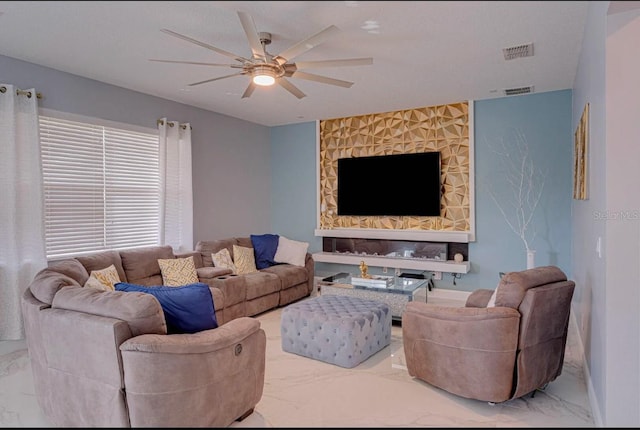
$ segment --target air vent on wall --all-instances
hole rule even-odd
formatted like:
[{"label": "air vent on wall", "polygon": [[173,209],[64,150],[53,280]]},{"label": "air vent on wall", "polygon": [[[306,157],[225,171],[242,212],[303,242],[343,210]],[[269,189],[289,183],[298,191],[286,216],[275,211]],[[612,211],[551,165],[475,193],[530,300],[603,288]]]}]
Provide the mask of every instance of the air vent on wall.
[{"label": "air vent on wall", "polygon": [[508,96],[511,95],[516,95],[525,94],[533,92],[534,87],[532,86],[528,86],[524,87],[520,87],[514,88],[504,89],[504,94]]},{"label": "air vent on wall", "polygon": [[503,52],[505,60],[509,60],[526,57],[533,56],[533,43],[523,45],[515,46],[507,48],[503,48]]}]

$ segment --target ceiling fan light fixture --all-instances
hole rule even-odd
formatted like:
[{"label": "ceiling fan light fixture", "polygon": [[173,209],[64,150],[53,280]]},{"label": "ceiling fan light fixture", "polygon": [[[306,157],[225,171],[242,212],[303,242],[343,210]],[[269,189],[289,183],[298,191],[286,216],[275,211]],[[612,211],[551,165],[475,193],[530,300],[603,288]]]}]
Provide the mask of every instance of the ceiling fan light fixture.
[{"label": "ceiling fan light fixture", "polygon": [[274,84],[275,82],[276,75],[275,71],[268,67],[258,66],[253,70],[252,74],[252,78],[253,82],[257,85],[264,86],[269,86]]}]

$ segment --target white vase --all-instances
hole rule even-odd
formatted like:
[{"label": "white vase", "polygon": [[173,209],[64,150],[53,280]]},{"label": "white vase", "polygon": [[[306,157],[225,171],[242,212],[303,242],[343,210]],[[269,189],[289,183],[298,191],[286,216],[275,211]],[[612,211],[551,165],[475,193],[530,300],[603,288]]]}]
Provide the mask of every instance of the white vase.
[{"label": "white vase", "polygon": [[528,250],[527,253],[527,264],[526,268],[529,269],[531,269],[535,267],[535,250]]}]

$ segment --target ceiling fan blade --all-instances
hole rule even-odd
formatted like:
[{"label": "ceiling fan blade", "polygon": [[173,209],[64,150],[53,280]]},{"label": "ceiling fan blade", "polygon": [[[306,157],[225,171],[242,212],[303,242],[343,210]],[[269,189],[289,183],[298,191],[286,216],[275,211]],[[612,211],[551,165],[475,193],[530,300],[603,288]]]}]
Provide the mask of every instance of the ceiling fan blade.
[{"label": "ceiling fan blade", "polygon": [[239,11],[238,10],[238,14],[242,25],[249,43],[253,56],[262,60],[266,62],[266,54],[263,46],[258,35],[253,18],[249,14]]},{"label": "ceiling fan blade", "polygon": [[188,86],[194,86],[210,82],[227,78],[235,76],[243,75],[246,73],[244,72],[238,72],[240,73],[236,73],[229,75],[227,75],[210,79],[194,83],[188,84]]},{"label": "ceiling fan blade", "polygon": [[283,64],[301,54],[311,49],[320,44],[332,36],[340,31],[336,26],[332,25],[308,38],[301,41],[282,52],[274,58],[279,64]]},{"label": "ceiling fan blade", "polygon": [[336,60],[305,61],[296,62],[295,64],[297,69],[316,68],[335,67],[354,66],[373,65],[373,58],[369,57],[367,58],[359,58]]},{"label": "ceiling fan blade", "polygon": [[294,85],[283,77],[279,77],[276,81],[278,84],[295,96],[299,99],[300,99],[306,96],[305,94]]},{"label": "ceiling fan blade", "polygon": [[194,39],[175,32],[167,29],[161,29],[162,32],[192,43],[211,50],[218,53],[234,59],[235,60],[241,62],[251,62],[250,60],[238,55],[229,52],[200,41]]},{"label": "ceiling fan blade", "polygon": [[298,71],[292,73],[291,77],[296,78],[328,84],[334,85],[346,88],[350,88],[353,84],[352,82],[345,81],[314,74]]},{"label": "ceiling fan blade", "polygon": [[241,98],[246,98],[250,97],[253,92],[254,91],[256,86],[253,82],[254,81],[250,81],[250,83],[243,94]]},{"label": "ceiling fan blade", "polygon": [[183,64],[201,65],[208,66],[224,66],[234,68],[243,68],[243,65],[235,64],[226,64],[216,63],[198,62],[187,61],[173,60],[153,59],[149,59],[149,61],[158,62],[168,63]]}]

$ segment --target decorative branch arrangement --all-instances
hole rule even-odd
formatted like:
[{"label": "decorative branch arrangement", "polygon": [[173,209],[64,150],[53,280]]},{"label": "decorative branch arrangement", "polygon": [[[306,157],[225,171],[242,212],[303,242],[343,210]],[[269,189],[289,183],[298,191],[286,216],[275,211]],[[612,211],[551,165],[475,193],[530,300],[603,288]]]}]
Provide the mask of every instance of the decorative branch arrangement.
[{"label": "decorative branch arrangement", "polygon": [[507,186],[510,192],[500,194],[497,190],[501,188],[497,186],[488,186],[489,194],[501,213],[507,224],[511,229],[522,241],[527,252],[531,251],[530,247],[536,234],[535,228],[532,224],[532,219],[541,198],[547,173],[536,166],[529,152],[529,145],[522,131],[515,130],[512,140],[501,139],[492,149],[498,159],[498,165],[504,166],[504,176],[494,175],[494,181],[503,180]]}]

